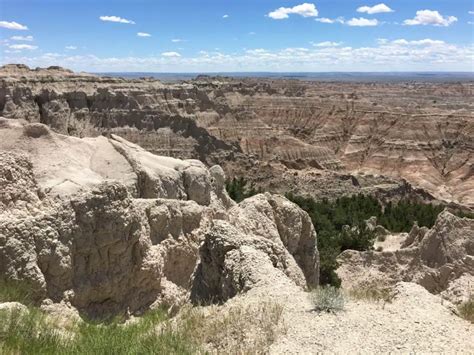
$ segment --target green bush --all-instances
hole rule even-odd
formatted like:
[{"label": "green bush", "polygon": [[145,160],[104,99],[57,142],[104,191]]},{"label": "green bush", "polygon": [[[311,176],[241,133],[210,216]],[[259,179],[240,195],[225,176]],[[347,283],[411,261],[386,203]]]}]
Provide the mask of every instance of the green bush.
[{"label": "green bush", "polygon": [[242,177],[238,178],[234,178],[226,182],[226,189],[229,195],[232,199],[238,203],[247,198],[255,195],[261,192],[261,189],[257,189],[252,185],[248,186],[248,181]]},{"label": "green bush", "polygon": [[344,309],[344,297],[342,291],[338,288],[331,286],[323,286],[315,289],[310,293],[310,297],[312,302],[314,306],[314,310],[318,312],[335,312],[340,311]]}]

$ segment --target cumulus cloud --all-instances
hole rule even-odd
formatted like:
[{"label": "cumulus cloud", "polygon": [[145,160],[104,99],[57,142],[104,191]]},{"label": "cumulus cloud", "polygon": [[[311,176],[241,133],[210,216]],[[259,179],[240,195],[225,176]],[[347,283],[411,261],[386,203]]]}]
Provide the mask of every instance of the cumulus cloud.
[{"label": "cumulus cloud", "polygon": [[343,43],[339,42],[323,41],[325,42],[313,43],[313,46],[318,47],[337,47],[341,45]]},{"label": "cumulus cloud", "polygon": [[467,12],[471,15],[474,15],[474,11],[469,11]]},{"label": "cumulus cloud", "polygon": [[380,22],[376,19],[368,19],[361,17],[359,18],[352,18],[352,19],[347,21],[346,24],[350,26],[362,27],[371,26],[377,26],[379,23]]},{"label": "cumulus cloud", "polygon": [[16,41],[32,41],[34,40],[33,36],[29,35],[30,36],[13,36],[9,39]]},{"label": "cumulus cloud", "polygon": [[445,44],[445,42],[441,40],[426,39],[418,40],[411,40],[411,41],[404,39],[398,39],[390,42],[391,44],[408,46],[407,45],[423,46],[436,45],[441,45]]},{"label": "cumulus cloud", "polygon": [[416,12],[416,16],[412,19],[408,19],[404,21],[404,25],[428,25],[441,26],[445,26],[445,27],[450,25],[458,20],[455,16],[449,16],[443,17],[438,11],[434,10],[420,10]]},{"label": "cumulus cloud", "polygon": [[110,22],[120,23],[129,24],[135,24],[135,22],[127,19],[116,16],[101,16],[99,17],[101,21]]},{"label": "cumulus cloud", "polygon": [[12,44],[14,45],[9,45],[8,48],[15,50],[34,50],[38,48],[37,46],[25,44]]},{"label": "cumulus cloud", "polygon": [[182,56],[177,52],[164,52],[161,55],[164,57],[172,58],[173,57],[177,58]]},{"label": "cumulus cloud", "polygon": [[151,37],[151,34],[143,32],[138,32],[137,35],[139,37]]},{"label": "cumulus cloud", "polygon": [[340,17],[339,17],[335,19],[325,18],[316,18],[315,21],[323,23],[332,24],[337,23],[344,24],[344,18]]},{"label": "cumulus cloud", "polygon": [[228,16],[230,15],[226,14],[221,17],[225,19],[228,18],[230,17]]},{"label": "cumulus cloud", "polygon": [[383,3],[381,3],[371,7],[369,6],[363,6],[358,8],[356,12],[371,14],[385,13],[394,12],[392,9]]},{"label": "cumulus cloud", "polygon": [[176,39],[172,39],[171,42],[176,43],[185,42],[185,40],[180,38],[174,38]]},{"label": "cumulus cloud", "polygon": [[0,27],[13,30],[28,30],[28,27],[24,25],[20,24],[16,22],[0,21]]},{"label": "cumulus cloud", "polygon": [[269,13],[268,12],[268,16],[273,19],[279,20],[288,18],[290,14],[294,14],[299,15],[303,17],[317,17],[319,13],[315,5],[310,3],[302,3],[304,4],[297,5],[293,7],[281,7]]},{"label": "cumulus cloud", "polygon": [[77,46],[73,46],[71,44],[70,46],[66,46],[65,49],[68,50],[76,50],[77,48]]}]

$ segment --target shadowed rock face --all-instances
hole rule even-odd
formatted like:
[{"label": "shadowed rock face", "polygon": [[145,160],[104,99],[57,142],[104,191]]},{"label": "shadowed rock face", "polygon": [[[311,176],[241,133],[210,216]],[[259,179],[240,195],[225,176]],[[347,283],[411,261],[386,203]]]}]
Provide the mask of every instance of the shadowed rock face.
[{"label": "shadowed rock face", "polygon": [[[225,175],[218,165],[209,169],[199,160],[183,160],[155,155],[117,136],[88,138],[78,138],[56,133],[44,124],[0,118],[0,278],[28,282],[44,304],[62,303],[75,308],[91,317],[99,317],[127,313],[139,313],[153,306],[181,304],[190,296],[192,290],[199,289],[221,271],[206,265],[201,256],[222,254],[223,261],[228,250],[222,250],[220,240],[227,240],[227,229],[214,229],[222,222],[232,230],[230,245],[245,252],[228,267],[240,276],[226,281],[226,294],[216,286],[192,297],[194,301],[224,300],[276,279],[301,288],[317,284],[319,263],[316,235],[307,214],[287,199],[269,194],[259,195],[239,206],[229,198],[224,187]],[[260,214],[246,216],[246,210],[260,210]],[[255,263],[264,270],[248,268]],[[263,221],[263,213],[269,217]],[[261,231],[272,231],[269,235]]]},{"label": "shadowed rock face", "polygon": [[[290,80],[240,79],[202,77],[190,82],[167,85],[152,79],[130,80],[78,74],[59,68],[30,70],[22,66],[6,66],[0,70],[0,114],[8,118],[17,118],[46,124],[58,132],[81,137],[112,133],[139,145],[153,153],[181,158],[196,158],[209,164],[220,163],[229,176],[245,176],[259,186],[275,192],[279,189],[299,191],[319,198],[362,192],[391,196],[403,193],[425,199],[438,199],[470,206],[474,205],[473,151],[474,119],[472,112],[472,83],[327,83]],[[416,188],[426,193],[416,194]]]}]

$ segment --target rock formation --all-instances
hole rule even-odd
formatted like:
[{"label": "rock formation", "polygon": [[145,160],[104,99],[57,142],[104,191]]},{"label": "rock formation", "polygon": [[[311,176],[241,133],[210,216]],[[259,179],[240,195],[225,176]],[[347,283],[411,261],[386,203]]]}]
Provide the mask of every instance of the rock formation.
[{"label": "rock formation", "polygon": [[473,206],[474,180],[472,176],[474,123],[472,111],[472,83],[340,83],[266,79],[241,79],[201,77],[189,82],[165,84],[153,79],[138,79],[130,80],[73,73],[57,67],[31,70],[23,65],[9,65],[0,69],[0,115],[46,124],[59,133],[82,137],[114,134],[139,145],[152,153],[180,158],[200,159],[210,165],[220,163],[229,176],[245,176],[259,187],[275,192],[290,191],[320,197],[334,198],[342,194],[369,193],[388,199],[406,197]]},{"label": "rock formation", "polygon": [[[415,225],[409,234],[405,236],[399,248],[391,250],[359,252],[348,250],[342,253],[338,258],[340,266],[336,271],[342,280],[343,288],[379,287],[390,286],[401,281],[418,283],[432,293],[439,294],[455,303],[467,301],[474,291],[474,220],[466,218],[460,218],[446,211],[441,213],[432,229],[422,228]],[[395,237],[388,235],[387,239]]]},{"label": "rock formation", "polygon": [[[183,302],[193,290],[203,290],[203,285],[208,285],[205,291],[193,293],[193,299],[197,301],[226,299],[253,288],[257,280],[268,283],[273,277],[283,277],[302,288],[318,283],[318,255],[315,232],[306,213],[284,198],[265,193],[237,206],[228,196],[224,188],[224,173],[218,165],[208,169],[199,161],[157,156],[117,136],[89,138],[79,138],[57,134],[41,123],[28,123],[22,120],[1,118],[0,126],[0,274],[4,278],[29,282],[44,302],[66,303],[91,316],[99,316],[126,312],[135,313],[159,304],[171,304]],[[249,216],[246,211],[260,208],[265,205],[268,220],[263,220],[261,215]],[[214,288],[209,280],[227,277],[221,268],[226,263],[230,276],[225,281],[217,280]],[[285,225],[290,222],[295,224],[290,231]],[[262,269],[253,269],[258,264]]]}]

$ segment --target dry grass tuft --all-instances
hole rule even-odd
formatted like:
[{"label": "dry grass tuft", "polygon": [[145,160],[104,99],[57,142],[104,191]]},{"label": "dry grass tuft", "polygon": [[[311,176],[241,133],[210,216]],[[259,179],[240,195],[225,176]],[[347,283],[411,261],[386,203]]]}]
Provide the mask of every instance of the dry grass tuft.
[{"label": "dry grass tuft", "polygon": [[459,305],[458,308],[459,315],[463,318],[474,324],[474,296],[472,295],[471,295],[468,301],[465,302]]},{"label": "dry grass tuft", "polygon": [[184,309],[177,319],[175,325],[184,336],[207,351],[221,353],[230,353],[247,354],[264,353],[275,340],[277,335],[284,330],[282,319],[283,306],[267,301],[258,304],[242,305],[233,305],[226,307],[210,306]]},{"label": "dry grass tuft", "polygon": [[382,287],[374,286],[364,286],[366,287],[353,288],[348,291],[349,296],[353,299],[371,302],[376,302],[391,303],[393,297],[393,293],[391,289]]}]

